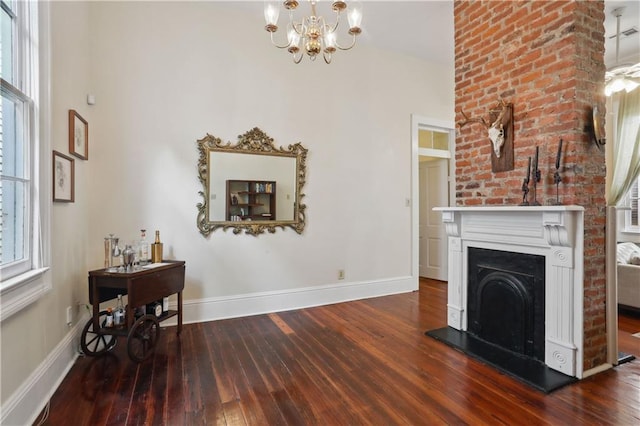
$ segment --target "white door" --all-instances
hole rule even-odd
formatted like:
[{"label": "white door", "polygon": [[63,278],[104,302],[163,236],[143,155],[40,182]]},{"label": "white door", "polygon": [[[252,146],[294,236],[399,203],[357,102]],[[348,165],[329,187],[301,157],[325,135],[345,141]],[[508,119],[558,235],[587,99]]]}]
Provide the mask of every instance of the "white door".
[{"label": "white door", "polygon": [[440,212],[434,212],[433,207],[448,206],[448,159],[431,158],[425,161],[421,161],[419,167],[419,275],[423,277],[447,281],[447,237]]}]

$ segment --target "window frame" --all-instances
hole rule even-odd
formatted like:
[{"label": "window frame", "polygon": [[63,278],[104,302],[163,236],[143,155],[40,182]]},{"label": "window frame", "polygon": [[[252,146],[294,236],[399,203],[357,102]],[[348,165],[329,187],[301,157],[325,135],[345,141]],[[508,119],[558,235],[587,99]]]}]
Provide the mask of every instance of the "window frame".
[{"label": "window frame", "polygon": [[29,158],[27,164],[29,170],[27,174],[31,182],[28,210],[30,215],[29,235],[30,257],[28,270],[11,277],[6,278],[4,267],[0,279],[0,323],[37,300],[53,288],[50,269],[51,259],[51,204],[50,99],[50,11],[48,2],[19,2],[2,0],[2,9],[11,5],[16,16],[13,45],[13,83],[2,81],[3,94],[11,92],[13,97],[18,92],[21,99],[30,99],[26,107],[29,111],[28,124]]},{"label": "window frame", "polygon": [[[34,168],[33,153],[37,151],[33,145],[38,142],[34,140],[33,130],[35,125],[33,118],[34,116],[34,102],[23,93],[2,78],[2,85],[0,91],[2,95],[17,104],[20,103],[22,107],[22,126],[23,138],[27,145],[24,149],[26,159],[23,166],[25,170],[23,177],[7,176],[3,176],[3,181],[13,181],[27,184],[27,192],[25,204],[25,213],[23,220],[22,232],[24,241],[22,252],[22,258],[5,265],[0,264],[0,271],[3,277],[11,278],[32,269],[33,260],[32,251],[34,247],[33,242],[33,216],[34,200],[33,200],[35,185],[32,178],[32,172]],[[3,199],[4,189],[0,195],[0,200]],[[0,234],[0,243],[4,246],[2,239]],[[4,117],[2,117],[2,122],[4,126]]]}]

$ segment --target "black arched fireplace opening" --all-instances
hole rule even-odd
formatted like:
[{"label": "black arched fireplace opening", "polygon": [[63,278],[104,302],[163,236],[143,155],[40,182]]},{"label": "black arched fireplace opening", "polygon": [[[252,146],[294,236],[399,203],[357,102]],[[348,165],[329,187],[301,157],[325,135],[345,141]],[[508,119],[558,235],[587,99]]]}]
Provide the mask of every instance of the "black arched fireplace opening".
[{"label": "black arched fireplace opening", "polygon": [[470,247],[468,251],[467,332],[482,340],[522,356],[544,361],[545,347],[545,257],[538,255]]}]

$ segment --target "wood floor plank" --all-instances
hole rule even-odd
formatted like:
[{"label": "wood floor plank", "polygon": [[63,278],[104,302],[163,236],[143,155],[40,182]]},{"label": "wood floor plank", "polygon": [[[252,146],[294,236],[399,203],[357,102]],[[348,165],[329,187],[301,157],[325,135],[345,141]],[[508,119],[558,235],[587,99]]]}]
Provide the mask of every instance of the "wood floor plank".
[{"label": "wood floor plank", "polygon": [[[304,424],[313,418],[306,409],[307,403],[302,392],[295,386],[287,387],[285,381],[289,376],[280,357],[267,340],[260,337],[269,334],[268,328],[273,327],[267,322],[251,319],[243,322],[244,332],[244,343],[270,395],[273,402],[282,415],[285,423],[290,424]],[[282,324],[274,323],[280,332],[288,335],[293,332]],[[258,332],[254,332],[252,325],[257,323],[263,326]],[[293,404],[290,392],[294,393],[297,397],[299,404]]]},{"label": "wood floor plank", "polygon": [[[177,336],[174,327],[163,330],[163,335],[167,337],[161,340],[166,340],[167,360],[167,383],[163,405],[163,420],[162,424],[186,424],[186,416],[185,405],[186,401],[183,377],[184,363],[185,356],[183,354],[182,336]],[[189,332],[183,331],[183,336]]]},{"label": "wood floor plank", "polygon": [[147,415],[152,414],[154,402],[151,384],[153,375],[153,359],[148,362],[142,364],[136,373],[136,378],[126,419],[126,424],[152,424],[147,422]]},{"label": "wood floor plank", "polygon": [[[640,360],[634,360],[546,395],[425,335],[424,331],[446,326],[447,283],[421,279],[420,291],[416,292],[272,314],[185,325],[179,337],[173,327],[163,328],[153,357],[139,365],[129,361],[126,350],[126,339],[122,339],[111,353],[98,358],[80,357],[52,397],[48,425],[89,425],[406,425],[443,424],[504,425],[538,424],[623,425],[640,424]],[[640,330],[640,317],[621,315],[619,334],[621,350],[640,355],[640,340],[630,335]]]},{"label": "wood floor plank", "polygon": [[193,373],[198,375],[198,405],[199,411],[205,424],[217,424],[222,423],[225,416],[218,386],[218,382],[214,365],[217,360],[218,348],[210,346],[210,339],[207,338],[206,327],[199,323],[198,333],[192,333],[191,337],[192,341],[192,350],[196,355],[194,362],[198,368]]},{"label": "wood floor plank", "polygon": [[[227,365],[229,370],[227,374],[231,374],[233,383],[237,393],[240,406],[244,417],[248,424],[267,424],[267,418],[263,409],[264,400],[260,397],[264,392],[264,384],[259,377],[251,367],[247,365],[247,357],[243,342],[238,330],[241,326],[242,319],[234,319],[224,321],[224,326],[219,330],[227,336],[227,345],[224,349],[225,364]],[[268,407],[268,414],[275,414],[271,407]]]},{"label": "wood floor plank", "polygon": [[[351,407],[358,407],[361,411],[361,416],[368,418],[372,415],[372,407],[376,407],[378,403],[386,406],[387,401],[379,401],[375,391],[379,390],[379,386],[373,391],[367,387],[368,383],[363,380],[358,367],[353,358],[353,349],[346,340],[342,338],[329,328],[318,326],[305,320],[304,313],[297,311],[290,312],[284,317],[288,324],[295,332],[295,341],[307,360],[315,366],[318,371],[326,375],[325,379],[330,385],[336,398],[342,399]],[[388,408],[375,413],[380,422],[387,424],[397,423],[397,419]]]},{"label": "wood floor plank", "polygon": [[[392,382],[396,386],[390,393],[399,397],[407,403],[414,403],[403,408],[401,402],[400,407],[410,413],[420,413],[419,406],[426,404],[435,407],[430,413],[429,420],[434,421],[440,419],[448,422],[457,420],[454,414],[442,405],[437,403],[438,396],[428,392],[428,388],[415,385],[409,377],[414,373],[413,366],[409,366],[410,362],[400,363],[396,361],[403,358],[402,348],[405,342],[380,342],[381,347],[377,347],[370,337],[366,339],[358,339],[355,336],[363,332],[360,328],[350,330],[344,324],[340,331],[346,336],[357,339],[358,344],[366,349],[366,353],[371,354],[374,358],[366,368],[366,374],[376,382]],[[333,313],[326,311],[321,313],[327,321],[333,321],[340,322],[344,314],[339,312]],[[424,416],[420,414],[418,419],[405,419],[410,422],[415,422]],[[370,327],[375,328],[375,323],[369,322]],[[389,349],[388,353],[384,353],[384,349]],[[375,372],[381,373],[376,376]]]},{"label": "wood floor plank", "polygon": [[[221,332],[219,327],[214,328],[210,327],[203,327],[203,332],[202,339],[206,341],[212,365],[213,372],[219,396],[223,409],[228,403],[239,401],[239,396],[231,373],[233,370],[233,366],[229,364],[228,358],[235,362],[233,355],[222,349],[230,347],[230,340],[227,335]],[[224,322],[219,322],[219,326],[223,326]]]},{"label": "wood floor plank", "polygon": [[256,317],[256,321],[246,323],[252,328],[254,335],[260,335],[263,340],[263,350],[268,347],[279,360],[278,364],[272,366],[277,373],[280,380],[287,389],[287,393],[292,399],[292,403],[296,405],[299,411],[304,414],[305,419],[309,419],[309,424],[320,424],[324,422],[328,424],[341,424],[343,419],[348,416],[333,415],[337,412],[349,413],[343,401],[336,400],[333,390],[324,379],[324,374],[311,366],[304,354],[289,337],[295,332],[287,332],[286,335],[273,329],[258,326],[258,322],[264,322],[264,317]]}]

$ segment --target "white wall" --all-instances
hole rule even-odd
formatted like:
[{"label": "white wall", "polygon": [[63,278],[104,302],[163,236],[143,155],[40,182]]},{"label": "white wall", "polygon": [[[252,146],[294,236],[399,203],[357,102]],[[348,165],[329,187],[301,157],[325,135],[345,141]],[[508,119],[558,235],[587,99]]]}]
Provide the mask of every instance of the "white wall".
[{"label": "white wall", "polygon": [[[66,341],[67,350],[78,343],[70,340],[82,324],[75,315],[72,331],[66,326],[65,307],[88,302],[86,271],[103,266],[103,237],[115,232],[123,242],[137,237],[141,228],[161,231],[166,257],[187,261],[186,303],[260,294],[292,294],[303,289],[336,286],[338,269],[345,269],[347,278],[335,287],[350,289],[349,297],[358,297],[362,284],[411,278],[411,209],[404,204],[411,195],[411,113],[443,120],[453,121],[453,63],[445,66],[358,45],[353,51],[336,53],[332,65],[307,61],[295,66],[286,53],[271,46],[262,21],[261,1],[254,17],[236,10],[236,5],[219,2],[52,2],[52,148],[67,153],[67,110],[76,108],[89,123],[89,161],[76,160],[76,202],[53,205],[53,290],[29,308],[2,323],[2,410],[16,406],[26,409],[42,400],[31,400],[43,370],[63,374],[60,369],[47,368],[60,353],[60,341]],[[274,138],[277,146],[300,141],[309,150],[304,202],[307,207],[307,227],[301,236],[290,230],[254,237],[216,231],[206,239],[196,229],[198,190],[196,141],[209,133],[228,141],[256,126]],[[87,106],[84,97],[90,93],[96,95],[96,106]],[[52,392],[56,386],[48,386],[39,394]]]},{"label": "white wall", "polygon": [[[445,67],[359,45],[352,51],[337,53],[331,66],[320,61],[293,64],[285,51],[272,47],[263,26],[260,2],[255,16],[237,12],[233,5],[221,3],[110,2],[92,4],[92,92],[97,96],[91,126],[91,153],[101,160],[90,163],[91,196],[90,263],[94,268],[102,265],[102,239],[111,232],[126,240],[138,236],[140,228],[159,229],[169,257],[187,261],[186,300],[192,300],[336,284],[338,269],[346,269],[346,283],[411,276],[410,230],[411,216],[405,200],[410,197],[410,112],[445,120],[453,119],[453,66]],[[215,231],[208,239],[201,236],[195,225],[198,190],[196,141],[208,133],[234,143],[238,135],[257,126],[274,138],[277,146],[300,141],[309,149],[306,192],[307,226],[302,236],[289,230],[255,237]]]},{"label": "white wall", "polygon": [[[14,424],[11,409],[18,413],[25,407],[20,404],[19,397],[23,395],[28,404],[39,404],[42,400],[32,401],[54,390],[39,388],[29,381],[34,377],[44,377],[53,360],[47,359],[61,341],[69,340],[66,349],[72,348],[63,357],[73,356],[72,328],[66,325],[66,306],[72,306],[76,326],[79,314],[76,310],[76,301],[86,303],[88,255],[89,244],[93,244],[88,237],[89,225],[88,168],[99,158],[91,158],[91,150],[89,162],[75,159],[75,203],[54,203],[52,209],[52,227],[51,234],[53,240],[51,266],[53,288],[36,302],[1,323],[1,385],[2,419],[8,424]],[[92,124],[93,113],[86,107],[85,96],[89,89],[90,70],[89,65],[89,4],[82,2],[70,3],[53,1],[50,5],[53,35],[50,39],[51,51],[51,149],[68,154],[68,109],[75,109]],[[45,153],[49,162],[51,153]]]}]

